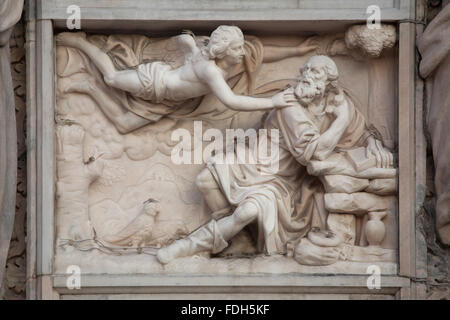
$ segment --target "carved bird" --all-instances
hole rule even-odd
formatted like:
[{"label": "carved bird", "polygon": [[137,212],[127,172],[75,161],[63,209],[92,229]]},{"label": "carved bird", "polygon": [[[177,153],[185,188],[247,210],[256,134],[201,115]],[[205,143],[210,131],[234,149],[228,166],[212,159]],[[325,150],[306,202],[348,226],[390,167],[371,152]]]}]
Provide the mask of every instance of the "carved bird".
[{"label": "carved bird", "polygon": [[160,213],[160,203],[156,200],[151,198],[144,202],[144,207],[142,212],[120,231],[113,235],[104,237],[104,240],[112,244],[119,246],[140,247],[144,246],[147,240],[151,238],[156,216]]}]

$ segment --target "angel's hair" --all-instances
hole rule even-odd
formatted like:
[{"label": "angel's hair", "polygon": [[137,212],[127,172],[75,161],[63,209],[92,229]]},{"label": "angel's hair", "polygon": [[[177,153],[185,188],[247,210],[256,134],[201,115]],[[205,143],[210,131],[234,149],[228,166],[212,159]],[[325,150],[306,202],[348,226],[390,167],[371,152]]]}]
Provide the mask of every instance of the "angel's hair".
[{"label": "angel's hair", "polygon": [[222,59],[226,54],[228,48],[232,42],[237,40],[244,41],[244,37],[242,31],[238,27],[234,26],[221,25],[216,29],[212,33],[209,40],[207,45],[202,48],[202,54],[211,59]]}]

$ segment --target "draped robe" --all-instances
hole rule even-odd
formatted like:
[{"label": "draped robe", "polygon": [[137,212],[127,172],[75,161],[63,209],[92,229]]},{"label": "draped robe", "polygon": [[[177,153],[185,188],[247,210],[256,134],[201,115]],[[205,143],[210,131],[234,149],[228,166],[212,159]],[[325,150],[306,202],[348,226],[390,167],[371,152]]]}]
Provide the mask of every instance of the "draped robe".
[{"label": "draped robe", "polygon": [[[304,237],[313,226],[324,227],[327,221],[321,221],[319,210],[324,210],[320,204],[321,198],[316,196],[324,192],[322,184],[318,178],[307,173],[306,166],[313,159],[320,135],[326,131],[334,120],[334,116],[325,113],[321,119],[316,120],[307,109],[298,104],[291,107],[271,111],[262,127],[268,131],[268,140],[275,138],[270,135],[271,129],[279,130],[279,146],[275,154],[270,155],[270,161],[261,158],[256,148],[249,146],[244,147],[258,160],[256,164],[245,164],[237,162],[239,151],[235,151],[234,163],[219,162],[217,156],[211,158],[207,165],[223,193],[230,203],[236,207],[246,201],[252,202],[258,209],[259,214],[256,223],[256,231],[257,249],[268,254],[284,254]],[[338,143],[336,150],[363,146],[370,133],[367,127],[363,116],[346,95],[349,106],[351,121]],[[306,145],[301,145],[306,133],[313,133],[312,137]],[[278,166],[274,166],[272,161],[277,161],[277,157],[279,162]],[[265,142],[260,138],[255,146]],[[217,248],[213,248],[213,252],[218,252]],[[278,167],[275,173],[273,167]],[[220,235],[215,236],[220,239]]]}]

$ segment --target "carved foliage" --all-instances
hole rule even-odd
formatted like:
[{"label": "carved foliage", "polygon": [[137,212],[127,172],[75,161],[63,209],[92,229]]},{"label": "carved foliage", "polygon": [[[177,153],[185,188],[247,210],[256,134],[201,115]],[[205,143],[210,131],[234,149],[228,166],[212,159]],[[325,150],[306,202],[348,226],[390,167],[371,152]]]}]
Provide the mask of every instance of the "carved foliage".
[{"label": "carved foliage", "polygon": [[26,91],[24,33],[24,26],[21,21],[15,27],[10,39],[11,65],[11,71],[15,95],[18,161],[17,178],[16,213],[13,232],[11,240],[5,274],[5,284],[3,292],[0,292],[0,298],[7,299],[25,299],[26,265],[26,257],[25,253],[26,245],[26,184],[26,144],[25,140],[26,134],[26,108],[25,95]]}]

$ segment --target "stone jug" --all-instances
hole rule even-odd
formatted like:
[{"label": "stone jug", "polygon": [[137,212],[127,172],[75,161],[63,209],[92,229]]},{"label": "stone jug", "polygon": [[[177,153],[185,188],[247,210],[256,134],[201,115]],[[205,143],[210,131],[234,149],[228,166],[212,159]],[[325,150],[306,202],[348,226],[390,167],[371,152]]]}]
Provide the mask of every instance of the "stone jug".
[{"label": "stone jug", "polygon": [[369,244],[369,246],[377,246],[379,247],[385,236],[386,232],[386,228],[384,222],[380,221],[387,215],[387,211],[374,211],[368,213],[369,217],[369,221],[366,223],[365,230],[366,237]]}]

